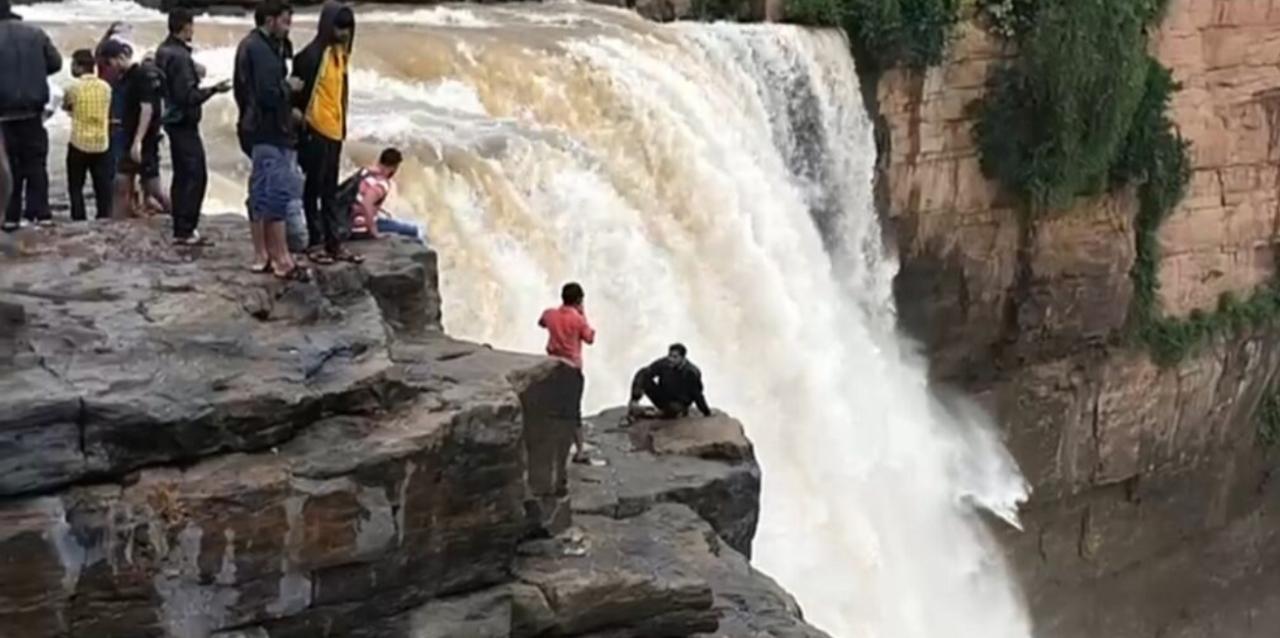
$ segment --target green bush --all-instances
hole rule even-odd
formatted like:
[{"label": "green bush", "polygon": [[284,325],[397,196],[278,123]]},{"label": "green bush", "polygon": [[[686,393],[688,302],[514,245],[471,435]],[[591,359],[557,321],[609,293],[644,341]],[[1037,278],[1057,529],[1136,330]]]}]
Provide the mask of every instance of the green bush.
[{"label": "green bush", "polygon": [[1273,387],[1264,397],[1259,408],[1258,417],[1258,441],[1266,448],[1270,448],[1280,443],[1280,392]]},{"label": "green bush", "polygon": [[940,63],[944,57],[952,28],[958,19],[960,0],[786,0],[784,11],[786,21],[798,24],[843,27],[861,64],[871,65],[863,70],[874,72],[898,66],[922,68]]},{"label": "green bush", "polygon": [[994,73],[975,131],[981,149],[983,171],[1020,197],[1032,214],[1068,207],[1076,197],[1100,194],[1111,184],[1112,168],[1127,139],[1140,101],[1146,92],[1151,65],[1146,50],[1146,0],[1042,0],[1015,22],[1027,25],[1016,34],[1018,53],[1012,64]]}]

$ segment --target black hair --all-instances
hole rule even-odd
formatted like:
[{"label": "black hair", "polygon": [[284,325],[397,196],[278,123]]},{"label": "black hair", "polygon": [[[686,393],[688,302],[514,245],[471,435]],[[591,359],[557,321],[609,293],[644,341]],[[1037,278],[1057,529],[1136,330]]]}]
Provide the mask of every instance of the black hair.
[{"label": "black hair", "polygon": [[571,282],[564,285],[561,292],[561,296],[562,302],[566,305],[578,305],[582,303],[585,295],[582,287],[577,282]]},{"label": "black hair", "polygon": [[72,53],[72,64],[73,68],[82,69],[91,72],[95,69],[95,59],[92,51],[88,49],[78,49]]},{"label": "black hair", "polygon": [[289,2],[282,0],[264,0],[258,4],[258,9],[255,13],[256,20],[257,11],[261,11],[263,22],[267,19],[280,17],[280,16],[293,13],[293,9]]},{"label": "black hair", "polygon": [[260,2],[256,4],[254,11],[254,22],[256,27],[262,27],[266,20],[267,16],[264,10],[265,4],[266,3]]},{"label": "black hair", "polygon": [[183,7],[176,7],[169,12],[168,17],[168,30],[171,35],[175,35],[194,22],[194,14],[190,9]]},{"label": "black hair", "polygon": [[392,146],[383,150],[379,157],[379,163],[385,166],[393,167],[397,167],[403,162],[403,157],[400,151]]},{"label": "black hair", "polygon": [[670,345],[668,350],[669,354],[672,353],[676,353],[683,357],[687,357],[687,348],[683,344],[679,343],[675,343]]}]

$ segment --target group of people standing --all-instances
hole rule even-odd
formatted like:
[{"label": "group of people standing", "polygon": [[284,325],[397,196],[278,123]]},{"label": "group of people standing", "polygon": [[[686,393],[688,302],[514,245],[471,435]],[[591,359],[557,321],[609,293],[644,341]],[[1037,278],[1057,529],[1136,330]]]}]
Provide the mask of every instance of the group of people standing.
[{"label": "group of people standing", "polygon": [[[358,263],[363,259],[343,246],[346,238],[376,237],[380,231],[422,238],[417,226],[393,220],[381,207],[403,158],[397,149],[384,149],[376,163],[339,185],[338,177],[347,129],[350,60],[355,28],[354,10],[334,1],[321,10],[316,37],[294,57],[289,37],[293,12],[288,2],[268,0],[256,4],[255,26],[237,46],[233,79],[202,87],[206,71],[193,57],[195,15],[181,7],[168,13],[168,35],[152,55],[136,60],[131,28],[116,22],[94,49],[77,50],[72,56],[73,81],[62,102],[72,121],[66,160],[73,221],[87,218],[83,192],[87,176],[92,179],[98,219],[139,216],[150,206],[173,216],[173,243],[187,247],[211,244],[197,231],[208,184],[207,160],[200,127],[205,103],[218,94],[232,92],[238,109],[237,135],[241,149],[252,164],[247,205],[255,257],[253,270],[292,280],[306,280],[310,273],[298,264],[289,248],[305,253],[312,264]],[[47,77],[61,70],[62,58],[42,29],[21,22],[6,0],[0,0],[0,65],[7,73],[0,81],[0,158],[0,191],[9,188],[3,230],[18,230],[23,218],[40,226],[51,222],[48,194],[46,107],[50,99]],[[167,137],[172,158],[172,180],[167,193],[160,183],[160,145]],[[305,246],[291,245],[285,223],[305,216]]]}]

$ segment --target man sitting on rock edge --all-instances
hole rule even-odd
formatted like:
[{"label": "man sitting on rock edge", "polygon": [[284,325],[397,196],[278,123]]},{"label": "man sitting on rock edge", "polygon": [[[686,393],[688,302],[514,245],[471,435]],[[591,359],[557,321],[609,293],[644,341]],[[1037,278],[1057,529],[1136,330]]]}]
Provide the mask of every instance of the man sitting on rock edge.
[{"label": "man sitting on rock edge", "polygon": [[628,416],[632,418],[644,416],[638,402],[642,396],[648,397],[662,419],[687,418],[691,406],[695,404],[706,418],[713,414],[705,399],[700,370],[687,359],[687,348],[682,344],[676,343],[669,346],[668,355],[638,370],[633,379],[630,401],[628,405]]}]

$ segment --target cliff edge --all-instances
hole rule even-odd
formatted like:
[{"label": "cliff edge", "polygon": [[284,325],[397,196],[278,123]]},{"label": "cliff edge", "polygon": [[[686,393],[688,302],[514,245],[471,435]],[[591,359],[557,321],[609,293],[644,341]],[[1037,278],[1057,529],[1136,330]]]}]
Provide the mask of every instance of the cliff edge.
[{"label": "cliff edge", "polygon": [[450,339],[441,330],[435,253],[398,239],[359,245],[367,262],[321,269],[315,282],[297,285],[250,273],[247,228],[239,217],[209,217],[201,229],[217,245],[191,251],[172,248],[159,224],[115,222],[71,225],[15,234],[0,245],[0,561],[0,634],[7,638],[168,636],[176,638],[618,636],[822,636],[804,624],[793,600],[746,561],[758,511],[759,470],[739,424],[725,416],[702,423],[594,427],[592,437],[607,465],[565,470],[571,428],[565,364]]}]

